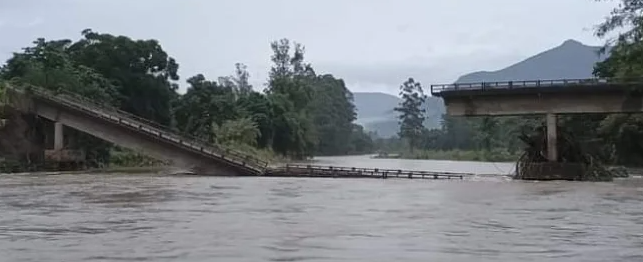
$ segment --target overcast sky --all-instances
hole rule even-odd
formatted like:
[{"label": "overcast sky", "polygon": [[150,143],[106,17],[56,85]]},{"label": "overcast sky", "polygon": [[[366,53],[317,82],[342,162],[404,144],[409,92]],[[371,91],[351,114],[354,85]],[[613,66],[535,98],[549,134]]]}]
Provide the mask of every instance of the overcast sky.
[{"label": "overcast sky", "polygon": [[256,89],[262,90],[270,64],[270,41],[285,37],[306,45],[307,59],[319,73],[331,73],[344,79],[352,91],[378,91],[397,94],[398,85],[411,75],[425,84],[452,82],[461,75],[474,71],[499,69],[537,53],[556,46],[568,39],[575,39],[586,44],[598,45],[604,42],[593,36],[593,27],[609,13],[614,3],[598,3],[590,0],[280,0],[0,0],[0,59],[5,60],[14,52],[39,37],[51,39],[67,38],[78,39],[83,29],[90,28],[99,32],[127,35],[133,38],[157,38],[165,50],[179,61],[182,80],[199,72],[214,80],[218,76],[232,74],[236,61],[248,64]]}]

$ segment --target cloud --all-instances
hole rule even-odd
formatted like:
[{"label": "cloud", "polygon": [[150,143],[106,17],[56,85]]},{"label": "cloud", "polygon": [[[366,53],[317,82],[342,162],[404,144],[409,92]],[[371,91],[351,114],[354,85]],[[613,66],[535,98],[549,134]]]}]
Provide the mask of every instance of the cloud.
[{"label": "cloud", "polygon": [[234,63],[242,62],[248,65],[255,88],[261,89],[270,66],[270,41],[284,37],[306,44],[306,59],[321,73],[330,73],[345,80],[353,91],[378,89],[396,93],[400,83],[412,75],[424,84],[450,82],[462,75],[473,71],[498,69],[559,44],[571,37],[589,45],[596,39],[586,28],[600,22],[612,7],[609,2],[592,3],[587,0],[544,0],[532,1],[498,0],[475,1],[467,0],[350,0],[308,0],[304,6],[296,0],[219,0],[215,1],[193,0],[90,0],[0,0],[0,29],[4,35],[12,35],[0,43],[0,55],[19,50],[36,38],[43,37],[50,39],[77,38],[82,29],[91,28],[100,32],[126,35],[136,39],[153,38],[159,40],[165,50],[179,62],[182,79],[200,73],[214,79],[218,76],[232,74]]}]

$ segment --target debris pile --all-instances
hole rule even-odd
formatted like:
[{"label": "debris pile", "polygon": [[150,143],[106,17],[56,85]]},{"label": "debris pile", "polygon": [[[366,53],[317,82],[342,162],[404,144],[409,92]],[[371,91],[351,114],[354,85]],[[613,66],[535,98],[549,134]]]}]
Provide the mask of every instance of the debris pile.
[{"label": "debris pile", "polygon": [[[559,127],[557,133],[558,163],[579,164],[582,168],[579,176],[574,177],[574,180],[585,181],[611,181],[615,176],[614,172],[605,166],[597,157],[584,147],[582,142],[571,133]],[[516,164],[516,168],[515,179],[522,179],[527,176],[534,177],[534,172],[542,172],[542,169],[536,168],[543,165],[536,165],[539,163],[548,162],[547,155],[547,143],[546,128],[544,125],[538,127],[529,134],[523,132],[519,137],[526,145],[525,151],[521,155]]]}]

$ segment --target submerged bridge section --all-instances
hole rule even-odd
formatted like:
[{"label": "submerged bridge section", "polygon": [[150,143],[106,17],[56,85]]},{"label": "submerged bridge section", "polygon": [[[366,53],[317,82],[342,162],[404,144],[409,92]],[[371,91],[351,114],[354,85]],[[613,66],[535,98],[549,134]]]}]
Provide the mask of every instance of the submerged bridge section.
[{"label": "submerged bridge section", "polygon": [[57,93],[44,89],[35,87],[28,91],[13,88],[7,89],[12,102],[18,109],[32,112],[55,123],[54,149],[59,150],[63,148],[63,125],[81,131],[123,147],[138,151],[159,159],[170,160],[173,165],[189,169],[199,174],[218,175],[260,175],[264,173],[267,167],[268,163],[251,156],[219,147],[196,138],[190,137],[173,132],[169,127],[165,127],[153,122],[113,108],[99,104],[70,93]]},{"label": "submerged bridge section", "polygon": [[463,179],[468,176],[476,175],[472,173],[457,173],[447,172],[425,171],[406,170],[375,168],[341,167],[309,165],[291,165],[289,164],[282,167],[274,168],[267,171],[265,176],[292,177],[315,177],[338,178],[378,178],[382,179],[393,178],[424,179]]},{"label": "submerged bridge section", "polygon": [[175,166],[186,168],[200,175],[289,177],[373,178],[446,179],[462,179],[475,174],[372,168],[342,167],[307,165],[289,165],[268,168],[268,163],[252,156],[219,147],[202,140],[176,133],[170,128],[117,109],[107,105],[103,105],[72,93],[64,92],[55,92],[38,87],[20,88],[9,87],[6,93],[12,106],[22,111],[34,113],[39,116],[54,122],[54,149],[48,153],[64,153],[64,125],[120,146],[134,150],[159,159],[168,160]]}]

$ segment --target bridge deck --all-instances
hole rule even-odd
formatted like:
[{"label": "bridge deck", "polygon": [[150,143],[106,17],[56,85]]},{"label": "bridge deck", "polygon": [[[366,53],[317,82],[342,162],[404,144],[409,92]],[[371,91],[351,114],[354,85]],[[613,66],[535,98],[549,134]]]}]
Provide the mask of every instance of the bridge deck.
[{"label": "bridge deck", "polygon": [[[206,156],[210,159],[231,165],[241,170],[245,170],[254,174],[259,175],[263,173],[268,163],[255,157],[228,149],[222,148],[197,138],[182,134],[175,133],[172,129],[154,122],[97,102],[84,98],[72,93],[57,93],[38,87],[32,87],[26,92],[44,101],[60,106],[83,112],[86,116],[105,120],[114,124],[136,132],[157,138],[161,142],[174,145],[177,149],[194,151]],[[12,88],[9,90],[16,91],[21,94],[26,91]]]},{"label": "bridge deck", "polygon": [[638,113],[643,112],[643,97],[639,91],[643,91],[643,79],[618,79],[614,78],[608,79],[591,78],[590,79],[539,80],[467,83],[461,83],[431,86],[431,95],[443,98],[446,108],[446,113],[451,116],[499,116],[549,114],[582,114],[631,113]]},{"label": "bridge deck", "polygon": [[515,94],[553,92],[558,93],[565,92],[569,93],[609,91],[613,91],[617,88],[624,88],[636,86],[643,86],[643,80],[640,79],[634,80],[610,79],[598,78],[591,78],[587,79],[571,79],[549,80],[504,81],[498,82],[457,83],[453,84],[443,84],[431,85],[431,94],[440,97],[458,96]]},{"label": "bridge deck", "polygon": [[472,173],[458,173],[444,172],[422,171],[391,169],[368,168],[346,167],[308,165],[286,165],[286,166],[268,169],[264,176],[287,177],[322,177],[345,178],[384,178],[433,179],[462,179],[466,176],[472,176]]}]

